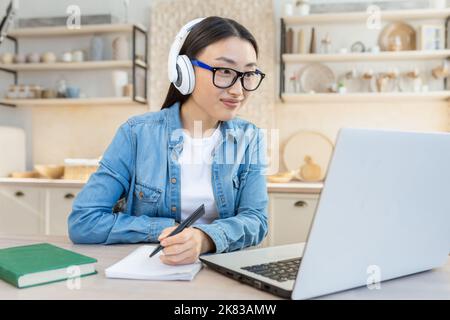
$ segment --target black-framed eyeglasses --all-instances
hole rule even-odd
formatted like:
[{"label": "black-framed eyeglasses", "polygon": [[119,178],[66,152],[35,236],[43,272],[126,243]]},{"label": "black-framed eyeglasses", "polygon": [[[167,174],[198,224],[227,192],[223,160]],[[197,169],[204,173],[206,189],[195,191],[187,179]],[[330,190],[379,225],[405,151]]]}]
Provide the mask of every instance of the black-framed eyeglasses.
[{"label": "black-framed eyeglasses", "polygon": [[235,70],[231,68],[219,67],[213,67],[206,64],[198,60],[191,60],[192,64],[199,67],[213,72],[213,84],[220,89],[224,89],[232,87],[236,82],[238,78],[241,80],[242,87],[247,91],[255,91],[260,85],[262,81],[266,75],[258,69],[254,71],[242,72]]}]

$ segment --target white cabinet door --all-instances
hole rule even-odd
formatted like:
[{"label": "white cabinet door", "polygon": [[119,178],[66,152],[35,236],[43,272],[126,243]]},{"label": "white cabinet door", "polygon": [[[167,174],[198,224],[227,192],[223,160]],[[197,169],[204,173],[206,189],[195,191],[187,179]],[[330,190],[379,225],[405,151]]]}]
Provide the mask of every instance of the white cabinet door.
[{"label": "white cabinet door", "polygon": [[299,194],[293,194],[271,193],[269,199],[269,227],[268,244],[272,246],[302,242],[306,241],[318,201],[319,195]]},{"label": "white cabinet door", "polygon": [[46,190],[46,224],[45,233],[48,235],[58,235],[67,236],[68,232],[67,219],[72,210],[72,205],[74,199],[81,190],[82,189],[66,188],[50,188]]},{"label": "white cabinet door", "polygon": [[35,188],[15,186],[0,186],[0,233],[19,235],[31,235],[42,234],[44,230],[43,200],[42,202],[43,189]]}]

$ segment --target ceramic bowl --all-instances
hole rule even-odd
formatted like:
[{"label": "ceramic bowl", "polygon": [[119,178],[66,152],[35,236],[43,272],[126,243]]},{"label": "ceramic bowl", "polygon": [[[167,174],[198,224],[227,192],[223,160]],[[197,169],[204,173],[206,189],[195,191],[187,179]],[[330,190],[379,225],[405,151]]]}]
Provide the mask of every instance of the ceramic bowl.
[{"label": "ceramic bowl", "polygon": [[25,55],[21,54],[16,54],[14,57],[14,63],[18,64],[25,63],[26,61],[26,59]]},{"label": "ceramic bowl", "polygon": [[35,165],[35,170],[43,177],[51,179],[59,179],[63,177],[64,173],[64,166],[58,165]]},{"label": "ceramic bowl", "polygon": [[55,54],[52,52],[47,52],[41,55],[41,62],[46,63],[52,63],[56,62],[57,59]]},{"label": "ceramic bowl", "polygon": [[287,171],[289,172],[284,172],[273,175],[267,177],[267,181],[273,183],[287,183],[291,181],[296,173],[295,171]]},{"label": "ceramic bowl", "polygon": [[11,178],[18,178],[22,179],[31,178],[37,178],[39,177],[39,173],[36,171],[28,171],[26,172],[12,172],[10,175]]},{"label": "ceramic bowl", "polygon": [[26,56],[26,62],[29,63],[39,63],[40,61],[40,55],[37,53],[31,53]]}]

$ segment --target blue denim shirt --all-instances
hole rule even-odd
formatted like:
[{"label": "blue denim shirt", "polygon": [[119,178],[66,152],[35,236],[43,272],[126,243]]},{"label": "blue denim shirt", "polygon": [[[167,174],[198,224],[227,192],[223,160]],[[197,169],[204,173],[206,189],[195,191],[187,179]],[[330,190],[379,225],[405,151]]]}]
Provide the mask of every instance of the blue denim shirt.
[{"label": "blue denim shirt", "polygon": [[[97,172],[92,175],[74,201],[73,209],[68,219],[69,237],[75,243],[109,244],[120,243],[155,242],[163,229],[172,226],[181,219],[180,194],[180,166],[178,162],[183,146],[183,132],[180,116],[180,103],[176,103],[170,107],[157,112],[140,115],[131,118],[119,128],[112,142],[104,153]],[[209,235],[215,245],[217,253],[237,250],[259,244],[267,234],[268,226],[267,208],[268,198],[264,173],[266,168],[265,147],[265,140],[260,129],[245,120],[236,118],[222,123],[220,127],[222,139],[213,152],[212,173],[212,185],[219,216],[212,224],[199,224],[193,225]]]}]

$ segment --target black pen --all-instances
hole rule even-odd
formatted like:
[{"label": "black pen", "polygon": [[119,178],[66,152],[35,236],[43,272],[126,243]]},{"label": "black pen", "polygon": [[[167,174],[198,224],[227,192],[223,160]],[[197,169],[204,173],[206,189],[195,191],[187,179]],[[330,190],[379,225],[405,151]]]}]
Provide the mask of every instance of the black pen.
[{"label": "black pen", "polygon": [[[203,204],[198,208],[174,230],[166,237],[169,237],[175,235],[181,232],[186,228],[191,226],[193,224],[202,216],[206,213],[205,212],[204,204]],[[159,245],[158,246],[149,256],[150,258],[152,257],[157,253],[164,248],[163,246]]]}]

